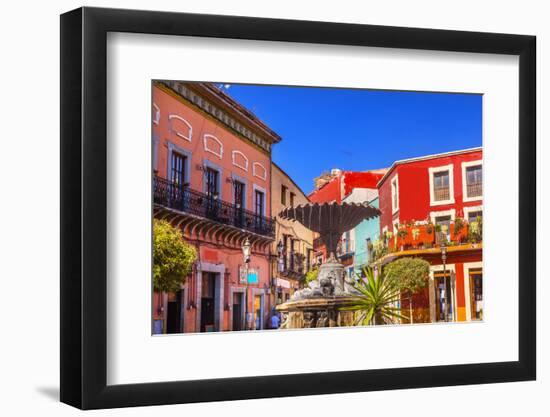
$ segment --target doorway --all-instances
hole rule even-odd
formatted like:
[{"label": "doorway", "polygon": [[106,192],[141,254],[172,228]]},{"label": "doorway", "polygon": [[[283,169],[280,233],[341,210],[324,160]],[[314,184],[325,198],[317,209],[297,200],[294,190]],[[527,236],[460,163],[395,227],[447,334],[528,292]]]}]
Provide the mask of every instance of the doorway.
[{"label": "doorway", "polygon": [[179,290],[173,295],[169,295],[167,306],[167,314],[166,333],[170,334],[183,332],[183,310],[182,306],[183,300],[183,291]]},{"label": "doorway", "polygon": [[453,313],[454,309],[451,271],[446,271],[445,275],[443,271],[434,272],[435,305],[435,320],[438,322],[453,321]]},{"label": "doorway", "polygon": [[243,298],[243,293],[234,292],[233,294],[232,317],[232,331],[241,331],[243,328],[244,305]]},{"label": "doorway", "polygon": [[471,320],[483,320],[483,294],[482,277],[483,277],[481,268],[473,268],[469,270],[470,305],[471,309]]},{"label": "doorway", "polygon": [[260,295],[255,295],[254,298],[254,320],[255,330],[259,330],[263,329],[263,324],[264,302],[264,295],[262,294]]},{"label": "doorway", "polygon": [[215,331],[215,318],[216,278],[217,273],[209,272],[203,272],[202,275],[201,300],[200,332],[211,332]]}]

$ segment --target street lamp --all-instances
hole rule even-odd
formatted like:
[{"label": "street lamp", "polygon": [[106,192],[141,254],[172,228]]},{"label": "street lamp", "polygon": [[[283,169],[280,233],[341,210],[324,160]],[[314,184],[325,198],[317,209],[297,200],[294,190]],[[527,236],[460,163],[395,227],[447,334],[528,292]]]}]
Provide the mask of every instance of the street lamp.
[{"label": "street lamp", "polygon": [[441,248],[441,256],[443,264],[443,268],[444,288],[444,320],[448,322],[448,296],[447,285],[446,266],[447,252],[447,248],[445,242],[442,242],[440,246]]},{"label": "street lamp", "polygon": [[249,240],[247,236],[242,246],[242,250],[244,263],[245,273],[246,284],[245,301],[245,325],[248,331],[251,327],[250,325],[251,319],[249,316],[248,303],[249,305],[248,294],[248,266],[250,262],[251,249],[251,245]]}]

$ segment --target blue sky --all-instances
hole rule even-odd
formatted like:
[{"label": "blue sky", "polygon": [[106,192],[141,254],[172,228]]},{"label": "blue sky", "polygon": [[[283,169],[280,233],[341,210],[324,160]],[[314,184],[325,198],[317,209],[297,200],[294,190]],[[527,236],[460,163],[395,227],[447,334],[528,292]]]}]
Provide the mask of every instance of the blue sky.
[{"label": "blue sky", "polygon": [[231,84],[226,90],[231,96],[253,112],[282,137],[282,141],[273,147],[273,161],[282,167],[307,194],[313,189],[313,179],[322,172],[334,168],[358,171],[388,167],[396,160],[436,153],[481,146],[482,142],[482,99],[480,95],[320,88],[247,85]]}]

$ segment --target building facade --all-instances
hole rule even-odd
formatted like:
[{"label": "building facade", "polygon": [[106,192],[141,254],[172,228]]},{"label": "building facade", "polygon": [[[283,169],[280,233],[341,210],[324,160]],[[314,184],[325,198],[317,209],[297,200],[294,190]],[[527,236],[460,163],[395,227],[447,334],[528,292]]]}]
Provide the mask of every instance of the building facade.
[{"label": "building facade", "polygon": [[[430,278],[428,287],[413,297],[414,322],[461,321],[479,320],[483,318],[482,219],[483,215],[482,170],[482,148],[476,148],[410,159],[395,162],[378,184],[379,192],[379,203],[382,214],[380,220],[381,239],[375,244],[385,250],[378,251],[379,261],[383,264],[405,256],[421,257],[430,263]],[[402,300],[405,310],[409,308],[408,300]]]},{"label": "building facade", "polygon": [[[198,259],[191,274],[176,294],[153,294],[153,333],[202,332],[266,328],[270,308],[270,249],[275,237],[271,205],[271,146],[281,140],[279,136],[247,110],[213,84],[158,81],[153,84],[152,122],[154,218],[167,220],[182,231],[185,240],[196,247]],[[252,248],[250,263],[244,264],[242,247],[247,238]]]},{"label": "building facade", "polygon": [[[311,202],[319,204],[333,202],[367,202],[372,199],[378,194],[377,185],[384,175],[387,170],[383,169],[360,172],[348,171],[343,171],[339,169],[334,169],[329,173],[323,174],[314,180],[315,190],[310,193],[308,197]],[[344,234],[340,247],[340,260],[344,265],[348,274],[353,270],[354,262],[353,256],[355,239],[353,238],[354,230]],[[314,238],[314,246],[315,258],[317,263],[323,262],[331,255],[326,253],[326,249],[318,237]]]},{"label": "building facade", "polygon": [[[368,266],[373,259],[374,249],[374,245],[380,238],[380,217],[375,217],[375,218],[364,220],[352,230],[355,241],[355,247],[353,269],[354,273],[362,275],[364,267]],[[379,208],[379,198],[377,196],[368,201],[368,203],[375,208]]]},{"label": "building facade", "polygon": [[305,276],[312,266],[313,256],[313,232],[299,223],[279,218],[277,214],[286,207],[293,207],[310,202],[307,197],[297,184],[276,164],[272,162],[271,179],[272,187],[271,191],[272,201],[271,205],[275,218],[275,240],[272,245],[271,269],[273,281],[273,306],[287,301],[296,289],[303,285]]}]

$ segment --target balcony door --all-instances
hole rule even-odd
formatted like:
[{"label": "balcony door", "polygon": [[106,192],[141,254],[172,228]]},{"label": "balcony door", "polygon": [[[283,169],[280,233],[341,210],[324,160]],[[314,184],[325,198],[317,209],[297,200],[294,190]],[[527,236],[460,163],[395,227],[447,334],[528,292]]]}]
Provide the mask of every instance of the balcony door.
[{"label": "balcony door", "polygon": [[264,199],[265,196],[263,192],[258,190],[255,190],[255,200],[254,198],[255,203],[254,203],[256,219],[255,223],[259,233],[260,233],[263,228],[263,221],[265,198]]},{"label": "balcony door", "polygon": [[435,224],[437,228],[436,239],[436,243],[440,244],[441,243],[445,243],[449,242],[450,238],[451,216],[447,215],[448,216],[443,216],[435,217]]},{"label": "balcony door", "polygon": [[171,202],[175,207],[183,210],[185,208],[184,187],[188,180],[185,173],[185,169],[187,161],[187,157],[177,152],[171,152],[171,165],[170,180],[171,184],[170,189],[170,198]]},{"label": "balcony door", "polygon": [[245,186],[242,182],[238,181],[234,181],[234,193],[235,215],[235,225],[238,227],[243,227],[244,221],[245,194]]},{"label": "balcony door", "polygon": [[212,168],[207,168],[205,173],[206,177],[206,193],[208,197],[207,200],[207,208],[206,206],[207,216],[210,218],[216,220],[218,215],[219,199],[219,172]]}]

